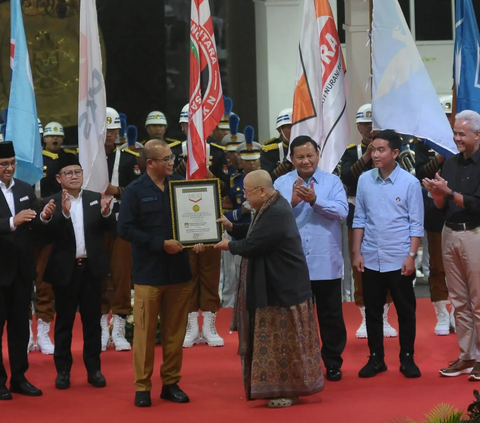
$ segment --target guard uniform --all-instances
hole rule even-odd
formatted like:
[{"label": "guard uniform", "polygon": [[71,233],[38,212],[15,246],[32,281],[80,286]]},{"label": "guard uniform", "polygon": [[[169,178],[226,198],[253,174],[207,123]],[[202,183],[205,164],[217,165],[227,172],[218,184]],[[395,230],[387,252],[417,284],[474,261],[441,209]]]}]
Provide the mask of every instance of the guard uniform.
[{"label": "guard uniform", "polygon": [[261,163],[262,169],[267,171],[271,175],[273,182],[279,177],[289,172],[294,168],[291,162],[287,160],[289,145],[278,138],[274,138],[263,144],[261,158]]}]

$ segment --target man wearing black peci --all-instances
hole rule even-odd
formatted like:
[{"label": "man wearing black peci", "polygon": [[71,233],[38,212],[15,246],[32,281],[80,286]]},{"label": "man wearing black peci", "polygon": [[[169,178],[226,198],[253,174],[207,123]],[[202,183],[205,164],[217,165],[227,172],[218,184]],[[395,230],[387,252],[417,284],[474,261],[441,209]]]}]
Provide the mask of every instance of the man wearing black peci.
[{"label": "man wearing black peci", "polygon": [[[29,307],[31,298],[32,284],[36,274],[31,225],[38,222],[37,212],[38,204],[32,187],[26,183],[13,177],[17,166],[13,142],[0,142],[0,242],[2,246],[0,258],[0,400],[12,400],[11,392],[31,396],[41,396],[43,392],[29,383],[25,377],[28,368],[27,347],[29,339]],[[5,323],[7,324],[8,348],[11,372],[10,383],[10,389],[6,388],[7,376],[2,357],[2,336]]]},{"label": "man wearing black peci", "polygon": [[62,191],[43,201],[48,204],[40,216],[52,237],[53,247],[44,275],[44,281],[53,285],[56,301],[56,318],[54,335],[55,343],[54,360],[57,373],[55,383],[56,389],[68,389],[70,385],[70,372],[73,360],[71,351],[72,331],[78,306],[82,321],[84,345],[83,358],[88,375],[87,381],[94,387],[106,387],[106,381],[101,372],[100,354],[101,350],[101,329],[100,324],[102,289],[102,280],[110,271],[109,261],[104,246],[104,233],[115,228],[115,218],[110,209],[112,198],[106,200],[105,195],[82,189],[83,181],[83,171],[76,157],[72,155],[65,155],[59,162],[57,180],[62,187]]}]

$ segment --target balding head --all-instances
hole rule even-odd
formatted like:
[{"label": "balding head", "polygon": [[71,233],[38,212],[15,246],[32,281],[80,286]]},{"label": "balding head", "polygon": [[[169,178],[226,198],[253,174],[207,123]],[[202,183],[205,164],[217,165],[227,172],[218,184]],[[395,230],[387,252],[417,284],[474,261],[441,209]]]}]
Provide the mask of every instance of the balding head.
[{"label": "balding head", "polygon": [[168,147],[168,143],[162,140],[156,139],[152,139],[147,142],[144,147],[143,154],[146,160],[147,159],[154,158],[158,157],[158,153],[160,148]]},{"label": "balding head", "polygon": [[268,172],[262,170],[253,171],[244,177],[244,187],[245,197],[253,208],[258,211],[267,200],[273,195],[275,191],[272,180]]}]

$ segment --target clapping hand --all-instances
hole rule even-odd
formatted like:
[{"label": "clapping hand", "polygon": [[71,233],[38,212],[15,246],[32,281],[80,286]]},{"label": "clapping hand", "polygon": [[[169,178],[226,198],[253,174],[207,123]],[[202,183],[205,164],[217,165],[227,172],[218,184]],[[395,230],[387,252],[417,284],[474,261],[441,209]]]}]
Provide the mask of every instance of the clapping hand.
[{"label": "clapping hand", "polygon": [[300,186],[302,186],[303,182],[301,178],[299,177],[298,177],[296,182],[293,185],[292,191],[291,206],[294,207],[302,201],[302,199],[299,195],[298,188]]},{"label": "clapping hand", "polygon": [[451,191],[446,180],[442,178],[438,172],[437,172],[434,179],[424,178],[422,182],[426,188],[431,194],[433,198],[442,198],[449,194]]},{"label": "clapping hand", "polygon": [[62,193],[62,211],[65,216],[69,216],[70,214],[71,204],[70,195],[67,190],[63,190]]},{"label": "clapping hand", "polygon": [[32,221],[36,216],[36,212],[33,210],[29,209],[25,209],[16,214],[13,219],[13,225],[16,227],[24,223]]},{"label": "clapping hand", "polygon": [[103,216],[107,216],[108,215],[110,211],[110,207],[114,197],[112,197],[106,198],[106,193],[104,192],[102,192],[101,197],[101,213]]},{"label": "clapping hand", "polygon": [[51,199],[45,206],[43,210],[41,215],[42,219],[46,221],[50,219],[53,215],[56,209],[56,206],[53,199]]},{"label": "clapping hand", "polygon": [[299,185],[297,180],[297,186],[296,188],[298,197],[299,197],[304,201],[311,204],[315,202],[317,195],[316,197],[314,186],[314,181],[312,180],[309,187],[304,186],[303,184]]}]

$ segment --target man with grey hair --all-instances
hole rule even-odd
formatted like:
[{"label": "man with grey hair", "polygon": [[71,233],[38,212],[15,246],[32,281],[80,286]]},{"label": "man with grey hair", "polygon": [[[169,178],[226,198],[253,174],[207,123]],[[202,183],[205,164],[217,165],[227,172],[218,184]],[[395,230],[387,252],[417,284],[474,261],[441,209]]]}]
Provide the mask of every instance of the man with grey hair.
[{"label": "man with grey hair", "polygon": [[434,179],[425,178],[423,182],[434,200],[436,207],[445,211],[446,220],[442,234],[442,248],[443,258],[450,296],[455,309],[454,313],[460,350],[459,358],[444,369],[440,369],[440,375],[452,377],[470,373],[468,379],[472,381],[480,381],[480,354],[480,262],[477,257],[480,244],[480,151],[479,147],[480,131],[480,116],[476,111],[466,110],[456,115],[454,127],[454,137],[459,153],[447,159],[444,164],[441,177],[438,172]]}]

